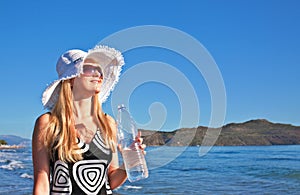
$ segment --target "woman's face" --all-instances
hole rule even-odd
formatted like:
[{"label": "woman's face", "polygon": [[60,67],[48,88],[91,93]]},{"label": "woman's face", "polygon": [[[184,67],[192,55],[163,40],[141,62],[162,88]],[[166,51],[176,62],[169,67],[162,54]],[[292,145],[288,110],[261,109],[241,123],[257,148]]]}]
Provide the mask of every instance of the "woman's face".
[{"label": "woman's face", "polygon": [[75,97],[80,98],[87,98],[92,96],[100,92],[102,84],[103,79],[103,75],[101,67],[97,64],[92,62],[85,61],[83,68],[82,74],[78,77],[75,78],[73,82],[73,93]]}]

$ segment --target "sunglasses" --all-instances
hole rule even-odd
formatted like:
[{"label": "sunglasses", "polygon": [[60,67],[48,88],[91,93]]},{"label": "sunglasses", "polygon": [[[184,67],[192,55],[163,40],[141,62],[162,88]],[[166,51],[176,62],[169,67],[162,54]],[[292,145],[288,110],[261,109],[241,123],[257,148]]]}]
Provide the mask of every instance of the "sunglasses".
[{"label": "sunglasses", "polygon": [[92,76],[96,75],[97,71],[98,73],[100,78],[101,76],[102,78],[103,74],[102,70],[99,66],[89,65],[83,65],[83,69],[82,71],[84,76]]}]

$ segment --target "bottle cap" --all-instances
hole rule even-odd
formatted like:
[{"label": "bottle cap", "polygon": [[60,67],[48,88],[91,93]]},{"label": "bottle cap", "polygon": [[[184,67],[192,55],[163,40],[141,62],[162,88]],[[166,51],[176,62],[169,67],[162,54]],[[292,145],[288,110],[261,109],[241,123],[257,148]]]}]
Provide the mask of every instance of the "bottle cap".
[{"label": "bottle cap", "polygon": [[120,104],[119,106],[118,104],[118,109],[126,108],[124,104]]}]

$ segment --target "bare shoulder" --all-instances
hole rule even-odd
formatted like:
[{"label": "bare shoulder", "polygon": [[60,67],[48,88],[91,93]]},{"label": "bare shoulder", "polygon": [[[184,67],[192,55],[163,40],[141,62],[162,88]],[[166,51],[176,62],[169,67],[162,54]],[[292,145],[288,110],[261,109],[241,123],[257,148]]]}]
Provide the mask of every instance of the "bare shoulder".
[{"label": "bare shoulder", "polygon": [[36,124],[41,125],[43,125],[48,124],[48,123],[50,119],[51,114],[49,113],[45,113],[41,115],[37,118],[36,123]]},{"label": "bare shoulder", "polygon": [[43,131],[47,126],[50,120],[51,113],[50,115],[50,113],[46,113],[41,115],[36,119],[35,124],[34,131],[34,135],[37,134],[41,134]]}]

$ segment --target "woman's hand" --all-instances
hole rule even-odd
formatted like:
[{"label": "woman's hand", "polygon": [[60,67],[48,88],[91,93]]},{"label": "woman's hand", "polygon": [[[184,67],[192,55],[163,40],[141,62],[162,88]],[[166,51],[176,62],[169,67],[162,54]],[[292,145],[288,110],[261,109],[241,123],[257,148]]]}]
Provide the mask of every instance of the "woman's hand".
[{"label": "woman's hand", "polygon": [[136,144],[137,142],[140,150],[141,149],[144,155],[146,155],[146,151],[145,150],[146,146],[147,145],[143,144],[143,138],[141,136],[141,131],[138,131],[138,134],[135,140]]},{"label": "woman's hand", "polygon": [[[138,131],[138,135],[136,137],[134,141],[129,147],[130,148],[134,150],[136,149],[136,144],[137,144],[139,149],[143,151],[141,152],[145,155],[146,155],[146,151],[145,150],[146,146],[147,145],[143,144],[143,138],[141,136],[141,131]],[[118,144],[117,147],[120,153],[122,154],[122,148],[121,144]]]}]

